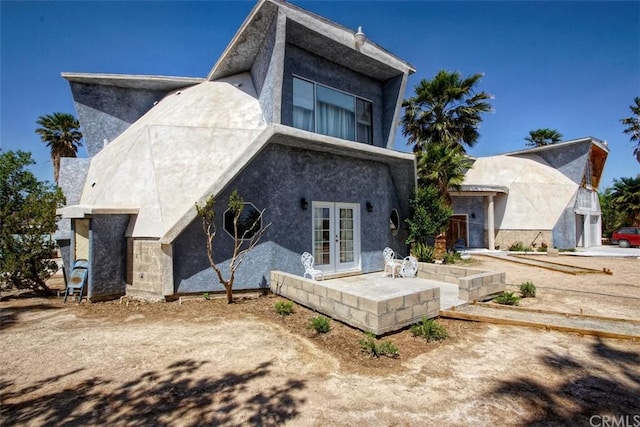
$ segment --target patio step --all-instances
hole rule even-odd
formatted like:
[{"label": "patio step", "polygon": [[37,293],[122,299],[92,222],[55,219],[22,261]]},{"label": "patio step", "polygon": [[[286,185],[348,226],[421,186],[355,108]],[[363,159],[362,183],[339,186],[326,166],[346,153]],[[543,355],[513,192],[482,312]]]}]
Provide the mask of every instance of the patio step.
[{"label": "patio step", "polygon": [[556,312],[499,305],[492,303],[480,303],[457,307],[452,310],[440,310],[439,315],[448,318],[517,326],[523,326],[532,327],[597,336],[601,337],[640,340],[640,321],[633,319],[625,319],[595,316],[590,316],[573,313]]}]

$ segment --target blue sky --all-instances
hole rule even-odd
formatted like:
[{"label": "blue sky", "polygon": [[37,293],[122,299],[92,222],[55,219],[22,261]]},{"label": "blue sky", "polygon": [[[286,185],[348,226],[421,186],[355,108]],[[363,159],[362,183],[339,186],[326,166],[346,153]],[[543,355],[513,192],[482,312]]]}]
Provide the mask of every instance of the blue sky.
[{"label": "blue sky", "polygon": [[[629,106],[635,96],[640,96],[640,2],[546,2],[316,1],[292,1],[297,5],[355,30],[360,24],[368,38],[412,64],[418,70],[409,80],[406,96],[410,96],[415,85],[423,78],[431,78],[441,69],[461,72],[465,76],[478,72],[485,73],[479,88],[493,94],[494,112],[485,116],[480,128],[481,139],[469,153],[477,157],[526,148],[524,139],[532,129],[555,128],[568,140],[590,135],[608,142],[610,152],[601,187],[610,186],[614,178],[633,176],[640,172],[640,167],[632,154],[633,145],[625,134],[619,120],[630,115]],[[18,2],[0,1],[0,147],[4,150],[30,150],[38,164],[33,169],[39,178],[52,180],[52,169],[48,150],[34,133],[38,116],[57,112],[75,113],[68,82],[59,76],[61,72],[85,72],[205,77],[254,5],[255,1],[145,2]],[[397,137],[396,149],[409,151],[402,137]],[[87,156],[82,148],[79,156]]]}]

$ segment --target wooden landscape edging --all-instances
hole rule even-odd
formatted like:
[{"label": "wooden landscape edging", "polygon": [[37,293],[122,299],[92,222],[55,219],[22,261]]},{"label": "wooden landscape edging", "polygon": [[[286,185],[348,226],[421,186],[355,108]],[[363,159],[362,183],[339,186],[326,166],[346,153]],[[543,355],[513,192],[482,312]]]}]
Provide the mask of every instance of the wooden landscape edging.
[{"label": "wooden landscape edging", "polygon": [[551,310],[523,307],[510,306],[492,303],[479,302],[475,302],[470,305],[477,305],[483,307],[508,310],[526,312],[545,314],[559,315],[567,317],[577,317],[589,319],[617,322],[622,322],[640,324],[640,320],[611,317],[608,317],[578,313],[560,312]]},{"label": "wooden landscape edging", "polygon": [[552,325],[545,323],[530,321],[500,318],[482,315],[458,312],[454,310],[441,310],[438,314],[442,317],[454,319],[507,325],[516,326],[521,326],[534,327],[547,330],[552,330],[596,336],[606,338],[611,338],[637,340],[640,339],[640,336],[629,335],[604,331],[571,327],[566,326]]}]

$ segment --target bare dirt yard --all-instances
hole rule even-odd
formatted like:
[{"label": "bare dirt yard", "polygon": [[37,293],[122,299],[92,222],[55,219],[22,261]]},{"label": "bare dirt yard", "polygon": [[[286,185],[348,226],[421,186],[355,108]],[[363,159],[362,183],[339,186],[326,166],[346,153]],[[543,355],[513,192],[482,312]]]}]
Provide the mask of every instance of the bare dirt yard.
[{"label": "bare dirt yard", "polygon": [[[601,338],[527,328],[440,319],[451,335],[446,341],[428,343],[405,330],[384,337],[399,347],[400,358],[371,358],[361,352],[358,342],[364,333],[334,321],[328,334],[318,335],[307,326],[315,313],[297,305],[293,314],[283,318],[275,313],[274,303],[281,299],[274,296],[238,296],[237,303],[228,305],[222,300],[200,298],[168,303],[147,303],[127,300],[102,303],[63,303],[61,298],[44,299],[22,294],[5,294],[0,302],[0,390],[1,396],[0,425],[107,425],[120,426],[281,425],[312,426],[395,425],[602,425],[603,416],[625,417],[628,426],[640,420],[640,341]],[[476,258],[473,266],[505,272],[514,292],[522,281],[532,281],[538,288],[537,298],[523,300],[521,305],[565,312],[640,319],[640,259],[561,257],[554,261],[591,268],[612,270],[613,274],[572,275],[483,257]],[[60,278],[53,278],[53,286],[61,287]]]}]

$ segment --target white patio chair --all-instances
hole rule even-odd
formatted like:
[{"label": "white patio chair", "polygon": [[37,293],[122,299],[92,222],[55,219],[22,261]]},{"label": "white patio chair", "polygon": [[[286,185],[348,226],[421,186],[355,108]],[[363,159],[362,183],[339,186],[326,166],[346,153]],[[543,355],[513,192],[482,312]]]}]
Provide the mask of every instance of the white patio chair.
[{"label": "white patio chair", "polygon": [[323,272],[319,270],[314,268],[315,261],[313,256],[308,252],[304,252],[301,256],[301,261],[305,269],[304,273],[303,278],[308,275],[313,280],[317,280],[316,277],[319,276],[324,280]]},{"label": "white patio chair", "polygon": [[401,260],[397,259],[394,251],[391,248],[387,247],[383,250],[383,254],[385,265],[383,274],[383,278],[387,276],[387,269],[391,269],[392,278],[396,279],[395,278],[396,271],[401,267]]},{"label": "white patio chair", "polygon": [[402,262],[399,273],[403,278],[415,278],[418,270],[418,263],[416,258],[412,256],[406,256]]}]

